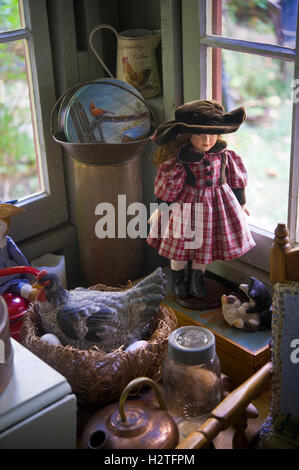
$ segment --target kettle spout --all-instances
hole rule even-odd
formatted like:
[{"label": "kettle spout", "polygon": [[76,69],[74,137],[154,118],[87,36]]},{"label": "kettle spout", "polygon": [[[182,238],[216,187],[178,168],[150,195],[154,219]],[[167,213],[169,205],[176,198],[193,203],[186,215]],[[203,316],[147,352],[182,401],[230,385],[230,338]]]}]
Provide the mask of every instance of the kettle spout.
[{"label": "kettle spout", "polygon": [[97,450],[102,449],[106,449],[110,447],[109,438],[108,434],[103,430],[101,429],[95,429],[93,433],[91,435],[88,442],[88,448],[91,449],[95,449]]}]

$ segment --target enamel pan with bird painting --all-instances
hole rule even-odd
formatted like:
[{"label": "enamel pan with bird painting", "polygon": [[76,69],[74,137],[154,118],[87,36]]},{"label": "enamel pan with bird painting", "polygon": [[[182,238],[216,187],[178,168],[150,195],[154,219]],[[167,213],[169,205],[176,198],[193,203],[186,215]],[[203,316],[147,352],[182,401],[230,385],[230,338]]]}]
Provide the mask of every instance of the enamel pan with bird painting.
[{"label": "enamel pan with bird painting", "polygon": [[60,107],[58,115],[60,126],[64,133],[68,142],[77,143],[92,143],[96,142],[109,143],[114,143],[129,142],[146,138],[150,130],[150,114],[148,108],[137,96],[141,96],[139,92],[130,85],[121,81],[113,79],[101,79],[81,87],[69,95],[67,94]]}]

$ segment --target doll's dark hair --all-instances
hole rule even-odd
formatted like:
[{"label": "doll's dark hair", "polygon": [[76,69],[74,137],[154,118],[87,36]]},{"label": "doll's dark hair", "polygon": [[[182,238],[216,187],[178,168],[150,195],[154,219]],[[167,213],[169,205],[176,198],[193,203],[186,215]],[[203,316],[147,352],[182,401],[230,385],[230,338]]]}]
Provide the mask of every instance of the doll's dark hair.
[{"label": "doll's dark hair", "polygon": [[[152,161],[155,165],[159,167],[163,163],[168,160],[176,156],[179,149],[184,145],[189,143],[191,138],[192,134],[187,134],[179,134],[173,139],[158,148],[152,159]],[[221,140],[221,136],[217,134],[217,141]]]}]

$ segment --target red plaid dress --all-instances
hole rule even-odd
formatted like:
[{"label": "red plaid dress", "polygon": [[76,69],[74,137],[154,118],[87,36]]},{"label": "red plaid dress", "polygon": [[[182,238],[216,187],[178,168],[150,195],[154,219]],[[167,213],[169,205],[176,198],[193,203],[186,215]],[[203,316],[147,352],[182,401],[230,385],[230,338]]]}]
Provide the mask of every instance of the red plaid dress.
[{"label": "red plaid dress", "polygon": [[155,181],[154,190],[157,198],[169,203],[177,203],[167,206],[173,210],[161,211],[159,219],[151,225],[150,233],[147,239],[148,244],[157,249],[160,255],[173,260],[184,261],[193,260],[198,263],[209,264],[216,260],[229,260],[240,257],[255,246],[243,211],[234,193],[231,188],[244,188],[247,183],[247,174],[241,158],[234,152],[230,150],[225,150],[226,156],[225,168],[226,180],[222,185],[220,181],[223,152],[205,153],[200,161],[187,163],[195,178],[195,186],[186,183],[186,157],[183,163],[180,157],[182,151],[186,153],[186,147],[179,152],[178,156],[163,163],[159,168]]}]

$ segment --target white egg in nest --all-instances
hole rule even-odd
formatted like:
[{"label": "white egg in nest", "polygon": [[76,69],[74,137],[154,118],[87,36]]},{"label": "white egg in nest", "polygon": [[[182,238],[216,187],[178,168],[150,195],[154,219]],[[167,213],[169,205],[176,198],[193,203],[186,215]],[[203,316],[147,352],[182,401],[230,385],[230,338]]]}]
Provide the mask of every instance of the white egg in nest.
[{"label": "white egg in nest", "polygon": [[40,339],[43,341],[48,343],[52,345],[61,345],[61,343],[57,336],[53,335],[55,334],[46,333],[48,334],[44,334]]},{"label": "white egg in nest", "polygon": [[147,341],[143,340],[138,340],[140,341],[136,341],[128,346],[125,350],[125,352],[132,352],[143,347],[147,344]]}]

